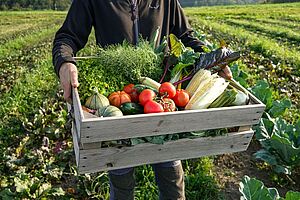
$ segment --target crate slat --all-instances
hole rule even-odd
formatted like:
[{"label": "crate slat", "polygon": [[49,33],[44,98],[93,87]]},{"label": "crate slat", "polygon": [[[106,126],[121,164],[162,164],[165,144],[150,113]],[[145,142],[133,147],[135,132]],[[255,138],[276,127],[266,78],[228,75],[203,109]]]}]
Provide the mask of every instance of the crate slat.
[{"label": "crate slat", "polygon": [[81,105],[79,96],[77,88],[72,88],[72,96],[73,104],[72,104],[75,117],[75,123],[77,131],[78,137],[79,138],[81,138],[81,125],[82,121],[84,118],[83,111]]},{"label": "crate slat", "polygon": [[140,144],[132,147],[112,148],[81,150],[80,159],[81,161],[79,167],[80,173],[90,173],[100,171],[110,170],[141,165],[144,164],[157,163],[166,161],[181,160],[201,157],[204,156],[214,155],[237,152],[246,150],[250,142],[253,135],[252,129],[247,131],[231,133],[225,136],[209,137],[203,137],[195,139],[182,139],[180,140],[167,142],[163,145],[155,144]]},{"label": "crate slat", "polygon": [[249,105],[245,106],[238,106],[223,108],[216,108],[201,110],[188,110],[169,113],[158,113],[134,115],[119,117],[84,119],[81,125],[81,142],[82,144],[94,142],[105,141],[130,138],[159,135],[174,133],[222,128],[240,126],[250,125],[258,123],[264,109],[264,107],[259,105]]},{"label": "crate slat", "polygon": [[74,148],[76,163],[78,167],[80,163],[80,150],[79,143],[80,145],[78,135],[75,124],[74,123],[73,121],[72,123],[72,128],[71,133],[72,131],[73,147]]}]

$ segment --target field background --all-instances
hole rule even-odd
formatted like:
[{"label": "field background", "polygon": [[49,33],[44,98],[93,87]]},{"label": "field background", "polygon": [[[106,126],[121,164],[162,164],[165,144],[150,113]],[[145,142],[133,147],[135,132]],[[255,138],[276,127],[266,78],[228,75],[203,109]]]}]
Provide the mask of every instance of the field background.
[{"label": "field background", "polygon": [[[8,199],[107,199],[109,191],[107,173],[100,173],[85,175],[77,175],[70,134],[70,127],[66,126],[67,118],[66,106],[63,100],[58,80],[54,73],[51,57],[52,42],[55,33],[63,22],[67,12],[55,11],[0,11],[0,169],[0,198]],[[273,98],[277,100],[286,98],[291,100],[293,106],[285,112],[283,118],[293,125],[300,117],[300,2],[290,4],[274,4],[239,6],[228,6],[184,8],[192,26],[200,38],[204,38],[215,44],[224,41],[234,50],[240,50],[243,54],[242,59],[236,63],[244,74],[245,83],[250,87],[256,84],[260,80],[267,80],[273,90]],[[269,187],[276,187],[283,197],[288,190],[300,191],[300,168],[296,168],[290,176],[274,173],[269,165],[261,161],[255,160],[252,154],[261,148],[259,142],[254,138],[248,150],[244,152],[185,161],[187,199],[239,199],[238,185],[244,175],[257,178],[265,183]],[[153,174],[149,166],[137,167],[137,182],[136,193],[137,199],[157,199],[157,191]],[[95,46],[93,33],[84,51],[88,53],[90,47]]]}]

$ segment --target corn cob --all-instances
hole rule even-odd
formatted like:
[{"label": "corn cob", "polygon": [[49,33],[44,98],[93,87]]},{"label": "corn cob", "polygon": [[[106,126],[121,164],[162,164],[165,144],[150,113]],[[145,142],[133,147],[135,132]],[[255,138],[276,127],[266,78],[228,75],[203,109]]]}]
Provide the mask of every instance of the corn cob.
[{"label": "corn cob", "polygon": [[140,77],[139,80],[140,83],[154,88],[157,90],[159,90],[159,88],[161,84],[154,80],[148,77]]},{"label": "corn cob", "polygon": [[210,104],[209,108],[225,107],[230,105],[234,102],[236,98],[237,92],[234,88],[230,88],[229,85],[222,94],[211,104]]},{"label": "corn cob", "polygon": [[210,81],[211,73],[209,70],[200,69],[193,77],[187,86],[185,90],[187,91],[190,96],[191,97],[192,97],[198,88],[202,87]]},{"label": "corn cob", "polygon": [[186,109],[203,109],[208,108],[210,104],[222,94],[227,87],[229,83],[225,81],[225,79],[216,76],[212,76],[213,78],[209,83],[205,84],[205,86],[200,88],[200,86],[197,90],[185,108]]}]

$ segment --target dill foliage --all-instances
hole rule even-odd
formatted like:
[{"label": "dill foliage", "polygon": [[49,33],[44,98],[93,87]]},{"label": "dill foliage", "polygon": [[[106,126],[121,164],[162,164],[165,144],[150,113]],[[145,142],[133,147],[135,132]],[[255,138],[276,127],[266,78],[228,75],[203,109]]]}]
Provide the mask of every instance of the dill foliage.
[{"label": "dill foliage", "polygon": [[121,90],[125,84],[132,83],[138,83],[138,78],[142,76],[146,76],[158,81],[163,72],[162,61],[162,56],[155,53],[149,42],[141,40],[138,47],[133,46],[127,42],[123,42],[122,44],[112,45],[105,48],[95,47],[97,53],[96,58],[92,58],[78,61],[77,65],[79,73],[78,77],[80,85],[79,87],[79,91],[82,100],[86,99],[90,95],[91,95],[94,88],[97,88],[99,92],[107,96],[114,91]]}]

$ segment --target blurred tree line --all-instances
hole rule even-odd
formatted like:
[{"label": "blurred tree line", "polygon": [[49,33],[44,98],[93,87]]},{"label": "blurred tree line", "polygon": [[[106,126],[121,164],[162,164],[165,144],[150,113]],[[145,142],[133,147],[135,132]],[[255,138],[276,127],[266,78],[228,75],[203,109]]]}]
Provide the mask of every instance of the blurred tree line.
[{"label": "blurred tree line", "polygon": [[68,9],[72,1],[73,0],[0,0],[0,10],[46,10],[44,9],[51,10],[64,10]]},{"label": "blurred tree line", "polygon": [[265,3],[282,3],[295,2],[299,2],[300,0],[179,0],[181,4],[183,7],[192,6],[206,6],[223,5],[227,5],[242,4],[246,4]]},{"label": "blurred tree line", "polygon": [[[52,10],[67,10],[71,4],[72,0],[0,0],[0,10],[41,10],[45,9]],[[243,4],[264,3],[277,3],[296,2],[300,1],[300,0],[179,0],[182,6],[205,6],[222,5]]]}]

